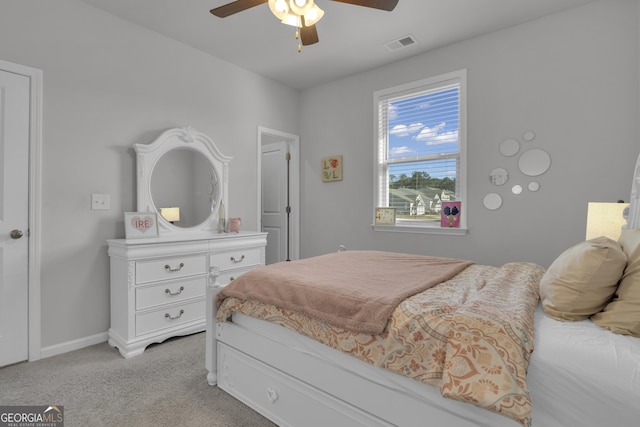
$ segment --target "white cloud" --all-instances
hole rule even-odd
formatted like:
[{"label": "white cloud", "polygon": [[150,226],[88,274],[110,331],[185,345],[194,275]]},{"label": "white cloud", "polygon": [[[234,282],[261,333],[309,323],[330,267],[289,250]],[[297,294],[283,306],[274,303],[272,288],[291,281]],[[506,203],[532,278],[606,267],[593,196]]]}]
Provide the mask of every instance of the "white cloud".
[{"label": "white cloud", "polygon": [[456,142],[458,139],[458,132],[456,131],[440,133],[445,126],[445,123],[441,123],[431,128],[425,126],[416,137],[416,140],[423,142],[427,145],[436,145]]},{"label": "white cloud", "polygon": [[406,137],[413,133],[419,132],[425,126],[421,123],[415,123],[408,125],[397,125],[393,127],[390,131],[391,134],[400,137]]},{"label": "white cloud", "polygon": [[412,154],[416,152],[415,151],[406,146],[401,146],[403,147],[397,147],[392,149],[390,153],[392,157],[400,156],[408,154]]}]

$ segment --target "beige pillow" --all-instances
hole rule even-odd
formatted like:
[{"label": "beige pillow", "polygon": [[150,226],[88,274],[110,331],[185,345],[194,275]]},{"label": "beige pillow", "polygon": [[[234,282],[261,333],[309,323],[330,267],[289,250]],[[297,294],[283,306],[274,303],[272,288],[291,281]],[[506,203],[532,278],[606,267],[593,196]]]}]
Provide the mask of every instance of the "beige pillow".
[{"label": "beige pillow", "polygon": [[615,292],[627,262],[627,257],[618,243],[612,239],[602,236],[578,244],[564,251],[552,264],[545,273],[540,284],[540,294],[544,311],[547,315],[556,319],[573,321],[582,320],[602,310],[611,300]]},{"label": "beige pillow", "polygon": [[597,324],[616,333],[640,337],[640,229],[630,229],[628,230],[623,230],[619,242],[628,259],[628,263],[619,286],[612,301],[605,307],[603,311],[594,315],[591,319]]}]

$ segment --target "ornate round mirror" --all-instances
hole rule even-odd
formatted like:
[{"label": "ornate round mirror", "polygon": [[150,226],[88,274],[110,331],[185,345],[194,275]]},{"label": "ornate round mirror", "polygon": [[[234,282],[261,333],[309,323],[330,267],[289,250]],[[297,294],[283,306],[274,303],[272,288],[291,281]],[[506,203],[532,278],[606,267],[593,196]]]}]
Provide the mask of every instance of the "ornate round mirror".
[{"label": "ornate round mirror", "polygon": [[188,148],[176,148],[167,152],[159,158],[152,171],[150,185],[151,197],[153,206],[163,219],[180,228],[190,228],[205,222],[214,211],[215,201],[219,199],[219,179],[213,166],[207,158],[199,152]]},{"label": "ornate round mirror", "polygon": [[137,154],[138,184],[138,211],[156,213],[158,218],[159,234],[175,234],[189,232],[217,232],[219,209],[223,205],[223,213],[226,217],[228,185],[228,166],[232,157],[222,155],[210,138],[190,127],[170,129],[150,144],[135,144],[134,148]]}]

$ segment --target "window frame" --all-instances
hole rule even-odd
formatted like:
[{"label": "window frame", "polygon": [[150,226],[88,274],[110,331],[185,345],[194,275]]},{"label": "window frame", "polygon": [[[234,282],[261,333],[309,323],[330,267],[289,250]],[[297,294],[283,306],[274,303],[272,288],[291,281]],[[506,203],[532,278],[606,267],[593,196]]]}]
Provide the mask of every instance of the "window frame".
[{"label": "window frame", "polygon": [[460,226],[455,228],[442,227],[416,220],[398,219],[395,225],[375,225],[375,220],[372,216],[372,230],[379,231],[455,235],[465,235],[467,231],[467,214],[468,210],[466,185],[467,177],[467,100],[467,70],[463,69],[375,91],[373,97],[374,119],[374,189],[372,214],[376,208],[385,205],[379,203],[386,198],[382,195],[383,188],[387,188],[386,203],[388,207],[388,176],[387,169],[389,164],[394,164],[394,161],[388,162],[386,156],[388,145],[388,130],[380,132],[381,109],[380,105],[381,101],[394,96],[417,95],[428,90],[444,89],[454,84],[459,86],[458,127],[458,153],[456,157],[459,157],[456,181],[458,189],[456,200],[461,201]]}]

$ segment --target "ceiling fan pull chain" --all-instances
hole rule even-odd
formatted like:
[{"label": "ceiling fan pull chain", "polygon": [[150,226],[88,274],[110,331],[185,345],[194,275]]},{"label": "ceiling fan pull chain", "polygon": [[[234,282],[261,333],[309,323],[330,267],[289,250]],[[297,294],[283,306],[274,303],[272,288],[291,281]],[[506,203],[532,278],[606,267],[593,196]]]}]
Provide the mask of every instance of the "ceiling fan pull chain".
[{"label": "ceiling fan pull chain", "polygon": [[[296,30],[295,36],[296,40],[300,40],[300,28],[299,26]],[[300,41],[298,44],[298,49],[297,47],[298,53],[302,53],[301,52],[302,47]]]}]

